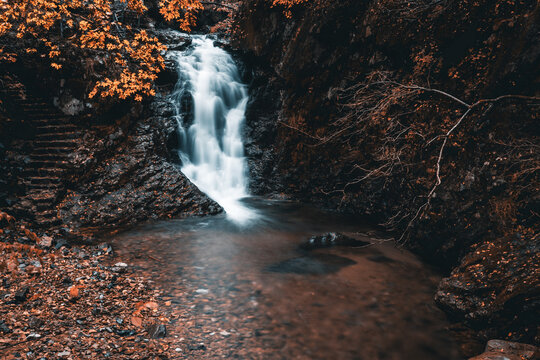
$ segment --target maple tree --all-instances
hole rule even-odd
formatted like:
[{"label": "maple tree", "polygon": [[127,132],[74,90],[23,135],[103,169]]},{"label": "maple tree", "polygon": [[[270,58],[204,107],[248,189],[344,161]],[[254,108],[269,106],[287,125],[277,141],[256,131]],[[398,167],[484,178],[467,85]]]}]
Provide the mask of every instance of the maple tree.
[{"label": "maple tree", "polygon": [[[139,18],[146,13],[148,9],[142,0],[95,0],[90,2],[81,0],[15,0],[11,1],[0,1],[0,61],[15,61],[21,53],[36,54],[49,59],[51,67],[58,70],[62,68],[67,49],[83,50],[94,61],[106,66],[107,75],[95,83],[88,97],[99,95],[103,97],[116,96],[121,99],[132,98],[139,101],[146,95],[154,95],[153,82],[157,77],[158,72],[164,68],[164,61],[162,53],[167,48],[145,30],[130,24],[130,19]],[[195,23],[195,13],[203,7],[198,0],[163,0],[159,3],[161,15],[168,21],[178,21],[180,29],[187,31]],[[22,49],[21,43],[27,40],[32,46]]]}]

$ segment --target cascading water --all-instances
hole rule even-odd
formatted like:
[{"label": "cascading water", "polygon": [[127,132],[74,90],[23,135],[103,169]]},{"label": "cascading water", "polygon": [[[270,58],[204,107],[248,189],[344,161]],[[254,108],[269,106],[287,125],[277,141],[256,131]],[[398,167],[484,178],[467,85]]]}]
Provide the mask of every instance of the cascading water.
[{"label": "cascading water", "polygon": [[[172,97],[176,106],[180,143],[179,155],[182,162],[182,172],[201,190],[221,205],[231,219],[237,222],[244,222],[254,217],[256,212],[242,204],[241,199],[247,196],[247,169],[241,134],[248,97],[246,86],[241,83],[237,68],[231,56],[221,48],[214,46],[213,40],[203,36],[193,36],[192,47],[186,52],[174,52],[170,55],[177,63],[180,77]],[[193,120],[192,124],[186,124],[182,114],[187,111],[182,105],[186,95],[191,95]]]}]

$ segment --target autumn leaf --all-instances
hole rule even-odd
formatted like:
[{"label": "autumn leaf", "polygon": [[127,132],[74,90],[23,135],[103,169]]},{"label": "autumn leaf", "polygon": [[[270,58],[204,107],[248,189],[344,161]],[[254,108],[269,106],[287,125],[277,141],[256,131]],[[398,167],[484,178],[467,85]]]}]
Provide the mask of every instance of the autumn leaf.
[{"label": "autumn leaf", "polygon": [[152,310],[158,309],[158,304],[155,302],[148,302],[144,304],[144,308],[145,307],[149,309],[153,309]]},{"label": "autumn leaf", "polygon": [[75,285],[69,288],[69,297],[73,300],[78,298],[79,296],[79,287]]},{"label": "autumn leaf", "polygon": [[132,316],[131,318],[131,322],[134,326],[141,327],[142,327],[142,318],[137,316]]}]

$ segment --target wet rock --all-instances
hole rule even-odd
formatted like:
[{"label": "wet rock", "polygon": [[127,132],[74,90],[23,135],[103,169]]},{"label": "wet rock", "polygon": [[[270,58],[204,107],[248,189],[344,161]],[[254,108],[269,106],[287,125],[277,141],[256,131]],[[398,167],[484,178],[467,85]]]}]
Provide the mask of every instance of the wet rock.
[{"label": "wet rock", "polygon": [[14,303],[21,303],[25,302],[29,293],[30,289],[28,286],[24,286],[16,292],[14,298]]},{"label": "wet rock", "polygon": [[538,270],[537,266],[540,254],[540,241],[514,234],[514,235],[483,243],[477,246],[463,258],[459,266],[454,269],[449,277],[443,279],[440,283],[435,298],[436,302],[451,315],[455,320],[481,324],[490,331],[491,336],[506,336],[509,332],[522,334],[516,340],[527,342],[534,342],[534,333],[526,329],[534,329],[537,325],[537,315],[540,308],[537,292],[537,286],[527,286],[527,284],[538,284]]},{"label": "wet rock", "polygon": [[0,320],[0,333],[7,334],[11,333],[12,331],[7,324],[6,324],[4,320]]},{"label": "wet rock", "polygon": [[67,350],[65,351],[59,352],[58,351],[57,356],[61,358],[68,357],[71,355],[71,352]]},{"label": "wet rock", "polygon": [[187,49],[191,44],[192,42],[191,38],[187,37],[183,37],[185,38],[178,39],[173,42],[174,43],[169,43],[167,46],[169,51],[183,51]]},{"label": "wet rock", "polygon": [[188,349],[191,351],[202,350],[206,350],[206,346],[202,343],[197,343],[199,344],[195,344],[189,345]]},{"label": "wet rock", "polygon": [[55,241],[55,249],[59,249],[63,247],[70,247],[70,244],[65,239],[61,238],[57,238]]},{"label": "wet rock", "polygon": [[[130,130],[110,143],[103,141],[103,136],[90,132],[74,156],[78,159],[80,178],[75,189],[70,190],[66,199],[59,208],[59,214],[63,221],[75,228],[82,227],[101,227],[134,224],[147,219],[152,219],[214,214],[222,211],[220,206],[201,192],[182,174],[178,165],[172,163],[171,154],[174,150],[167,147],[169,137],[176,137],[177,122],[171,117],[155,116],[135,123]],[[151,107],[167,109],[171,107],[167,99],[157,96]],[[127,144],[126,136],[130,136]],[[116,129],[111,127],[111,133]]]},{"label": "wet rock", "polygon": [[321,248],[326,248],[334,246],[338,246],[359,247],[370,245],[370,243],[363,241],[338,233],[334,232],[330,232],[319,236],[314,236],[310,238],[301,244],[299,248],[306,250],[311,250]]},{"label": "wet rock", "polygon": [[43,320],[40,319],[40,318],[33,316],[29,318],[28,325],[28,326],[33,329],[37,329],[41,327],[43,324]]},{"label": "wet rock", "polygon": [[49,247],[52,246],[53,240],[53,238],[49,236],[45,235],[41,237],[38,242],[38,245],[45,247]]},{"label": "wet rock", "polygon": [[115,327],[113,327],[113,331],[116,335],[124,337],[127,336],[132,336],[136,334],[136,331],[134,330],[123,329],[119,329]]},{"label": "wet rock", "polygon": [[540,349],[533,345],[526,344],[501,340],[489,340],[486,346],[485,352],[470,359],[471,360],[532,360],[537,359],[540,354]]},{"label": "wet rock", "polygon": [[148,334],[150,338],[154,339],[163,338],[167,336],[167,333],[166,326],[162,324],[151,324],[147,329]]},{"label": "wet rock", "polygon": [[113,253],[113,250],[111,245],[106,243],[103,243],[98,245],[98,249],[105,254],[107,254],[109,255]]}]

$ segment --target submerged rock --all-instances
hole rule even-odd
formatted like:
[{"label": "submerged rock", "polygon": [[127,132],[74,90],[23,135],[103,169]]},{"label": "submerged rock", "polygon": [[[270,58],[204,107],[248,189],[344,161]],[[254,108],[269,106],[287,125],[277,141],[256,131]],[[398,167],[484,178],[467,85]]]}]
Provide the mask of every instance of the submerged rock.
[{"label": "submerged rock", "polygon": [[163,338],[167,336],[167,333],[166,326],[162,324],[154,324],[150,326],[149,326],[147,330],[150,338],[155,339]]},{"label": "submerged rock", "polygon": [[298,257],[279,262],[280,263],[273,264],[267,267],[267,271],[278,273],[290,273],[301,274],[322,275],[336,272],[344,267],[356,264],[356,262],[348,258],[331,254],[318,254],[316,253],[309,256]]},{"label": "submerged rock", "polygon": [[325,248],[337,246],[360,247],[370,245],[370,243],[365,241],[358,240],[354,238],[335,232],[331,232],[321,235],[317,236],[313,236],[301,244],[299,248],[306,250],[311,250],[321,248]]}]

